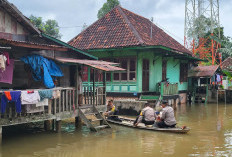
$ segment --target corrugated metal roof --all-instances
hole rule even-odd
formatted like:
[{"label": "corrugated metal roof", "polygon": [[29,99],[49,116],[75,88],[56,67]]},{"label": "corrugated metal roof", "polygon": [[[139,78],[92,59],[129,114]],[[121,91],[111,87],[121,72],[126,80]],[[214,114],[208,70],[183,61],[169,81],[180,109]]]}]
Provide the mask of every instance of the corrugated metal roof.
[{"label": "corrugated metal roof", "polygon": [[32,42],[22,41],[18,41],[7,39],[0,39],[0,43],[2,44],[6,44],[14,46],[29,48],[36,49],[50,50],[63,51],[68,51],[68,48],[61,46],[55,45],[41,44]]},{"label": "corrugated metal roof", "polygon": [[67,58],[56,57],[54,60],[58,61],[58,62],[74,64],[80,64],[92,67],[93,68],[94,68],[105,71],[125,71],[125,69],[118,67],[114,66],[118,64],[119,63],[115,63],[98,60],[83,60],[79,59]]},{"label": "corrugated metal roof", "polygon": [[212,77],[215,73],[219,67],[219,65],[212,65],[210,66],[201,66],[195,67],[188,72],[188,77]]}]

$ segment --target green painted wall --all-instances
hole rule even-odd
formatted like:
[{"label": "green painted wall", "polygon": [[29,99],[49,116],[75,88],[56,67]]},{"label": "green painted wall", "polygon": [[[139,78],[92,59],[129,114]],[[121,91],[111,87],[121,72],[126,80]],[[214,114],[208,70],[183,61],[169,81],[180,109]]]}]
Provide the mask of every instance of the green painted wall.
[{"label": "green painted wall", "polygon": [[[159,82],[162,81],[162,56],[160,56],[156,55],[154,59],[155,59],[155,61],[154,72],[153,72],[155,76],[154,77],[153,81],[155,85]],[[157,90],[156,88],[155,91]]]},{"label": "green painted wall", "polygon": [[169,57],[167,60],[167,78],[169,78],[169,82],[174,83],[178,82],[178,87],[179,91],[182,90],[187,90],[188,88],[188,83],[186,82],[179,82],[180,78],[180,64],[181,62],[185,62],[186,61],[182,61],[178,59],[174,59],[173,57]]},{"label": "green painted wall", "polygon": [[143,54],[142,53],[138,53],[137,56],[137,92],[141,92],[142,90],[142,68]]},{"label": "green painted wall", "polygon": [[[143,59],[148,59],[150,63],[149,72],[150,70],[149,83],[149,91],[152,92],[156,91],[156,84],[162,80],[162,60],[165,59],[167,60],[167,77],[171,83],[178,83],[179,90],[187,90],[188,88],[188,83],[186,82],[181,83],[179,82],[180,78],[180,62],[186,62],[186,61],[175,59],[172,57],[168,57],[164,58],[156,53],[155,51],[147,51],[145,52],[140,50],[134,51],[136,50],[129,50],[123,51],[123,49],[118,50],[120,51],[108,52],[93,52],[90,54],[95,55],[99,58],[107,58],[128,57],[136,57],[137,59],[137,72],[136,81],[124,82],[118,82],[110,81],[112,82],[107,82],[107,91],[110,92],[142,92],[142,77],[143,79],[142,73]],[[90,85],[91,83],[86,81],[85,85]],[[99,83],[99,87],[103,84]]]}]

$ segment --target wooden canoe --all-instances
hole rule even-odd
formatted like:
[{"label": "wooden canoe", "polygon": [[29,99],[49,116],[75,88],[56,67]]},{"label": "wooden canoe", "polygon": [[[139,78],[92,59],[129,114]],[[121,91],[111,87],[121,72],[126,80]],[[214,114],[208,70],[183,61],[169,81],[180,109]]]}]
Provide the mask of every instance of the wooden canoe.
[{"label": "wooden canoe", "polygon": [[133,126],[133,123],[135,119],[121,116],[117,117],[122,120],[122,122],[116,121],[110,119],[106,119],[108,123],[109,122],[110,123],[119,125],[129,127],[136,129],[140,129],[154,131],[164,132],[175,133],[184,133],[182,134],[189,132],[191,128],[187,127],[183,129],[181,127],[169,128],[160,128],[152,126],[146,126],[143,124],[142,123],[140,124],[136,127]]}]

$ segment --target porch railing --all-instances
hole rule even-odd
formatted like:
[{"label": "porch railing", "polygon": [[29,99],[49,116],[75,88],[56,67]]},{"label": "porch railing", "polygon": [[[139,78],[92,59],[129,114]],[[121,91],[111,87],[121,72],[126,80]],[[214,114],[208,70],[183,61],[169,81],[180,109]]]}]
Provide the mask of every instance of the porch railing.
[{"label": "porch railing", "polygon": [[[55,91],[59,91],[60,95],[60,96],[54,99],[49,99],[48,102],[48,106],[44,106],[44,110],[40,112],[30,113],[29,114],[26,110],[26,105],[21,105],[22,110],[21,114],[16,112],[16,107],[14,103],[9,103],[7,104],[5,112],[3,113],[0,112],[0,125],[5,126],[3,125],[18,124],[32,122],[53,119],[60,119],[69,118],[75,116],[77,113],[76,90],[75,88],[69,87],[67,88],[56,88],[51,90]],[[30,91],[34,90],[34,91],[38,90],[42,90],[40,89],[30,89]],[[0,98],[1,97],[3,93],[1,90],[0,94]]]},{"label": "porch railing", "polygon": [[162,82],[159,89],[160,94],[163,96],[178,95],[179,91],[178,93],[178,83],[170,83]]},{"label": "porch railing", "polygon": [[106,96],[106,92],[104,91],[104,87],[95,87],[95,89],[91,86],[84,86],[83,89],[83,104],[92,105],[97,105],[95,106],[101,105],[105,105],[106,101],[105,102]]}]

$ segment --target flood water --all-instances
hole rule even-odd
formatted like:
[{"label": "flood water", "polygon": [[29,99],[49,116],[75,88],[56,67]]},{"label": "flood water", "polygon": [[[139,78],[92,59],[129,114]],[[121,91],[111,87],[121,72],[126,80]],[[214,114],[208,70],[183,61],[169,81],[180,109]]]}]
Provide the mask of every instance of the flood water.
[{"label": "flood water", "polygon": [[3,140],[3,144],[0,148],[0,157],[70,157],[135,157],[174,156],[178,157],[193,156],[232,156],[232,105],[222,105],[211,104],[205,105],[183,105],[179,106],[176,112],[176,116],[179,125],[188,125],[192,130],[187,134],[183,134],[163,133],[139,130],[117,126],[113,125],[113,130],[108,129],[96,133],[90,132],[87,128],[83,127],[75,132],[73,124],[64,124],[62,133],[44,132],[45,131],[33,133],[34,132],[21,133],[21,131],[5,135]]}]

